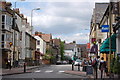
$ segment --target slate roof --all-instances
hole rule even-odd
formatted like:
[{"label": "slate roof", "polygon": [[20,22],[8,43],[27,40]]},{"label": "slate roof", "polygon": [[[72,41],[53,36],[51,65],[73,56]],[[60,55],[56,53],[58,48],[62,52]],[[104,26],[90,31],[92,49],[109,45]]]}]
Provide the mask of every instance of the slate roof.
[{"label": "slate roof", "polygon": [[74,43],[67,43],[69,44],[65,43],[64,46],[65,50],[74,50],[76,44]]},{"label": "slate roof", "polygon": [[100,23],[101,20],[109,4],[110,3],[95,3],[95,6],[93,14],[93,20],[95,20],[95,23]]}]

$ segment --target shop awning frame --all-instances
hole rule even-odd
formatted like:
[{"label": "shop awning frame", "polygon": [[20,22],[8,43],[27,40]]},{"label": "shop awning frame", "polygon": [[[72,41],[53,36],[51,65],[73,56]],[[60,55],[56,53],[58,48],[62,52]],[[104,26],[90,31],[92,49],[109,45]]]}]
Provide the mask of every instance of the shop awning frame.
[{"label": "shop awning frame", "polygon": [[116,34],[114,34],[109,38],[107,38],[102,44],[100,48],[100,53],[109,53],[110,49],[109,48],[109,39],[111,38],[111,51],[114,52],[116,51]]}]

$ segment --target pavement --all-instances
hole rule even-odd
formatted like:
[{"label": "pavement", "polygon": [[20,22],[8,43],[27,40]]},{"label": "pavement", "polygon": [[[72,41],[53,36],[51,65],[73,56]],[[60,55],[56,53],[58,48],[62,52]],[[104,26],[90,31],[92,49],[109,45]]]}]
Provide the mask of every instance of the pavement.
[{"label": "pavement", "polygon": [[24,67],[19,67],[8,69],[0,69],[0,76],[10,75],[17,74],[29,73],[32,72],[32,69],[39,68],[44,66],[46,65],[41,65],[37,66],[27,66],[26,68],[26,72],[24,72]]},{"label": "pavement", "polygon": [[[82,71],[78,71],[74,70],[76,71],[68,70],[70,71],[66,71],[63,73],[74,75],[82,76],[88,78],[94,78],[94,75],[93,74],[87,75],[87,73]],[[101,74],[99,70],[98,71],[98,78],[101,78],[100,75],[101,77]],[[103,73],[103,78],[110,78],[104,74]]]}]

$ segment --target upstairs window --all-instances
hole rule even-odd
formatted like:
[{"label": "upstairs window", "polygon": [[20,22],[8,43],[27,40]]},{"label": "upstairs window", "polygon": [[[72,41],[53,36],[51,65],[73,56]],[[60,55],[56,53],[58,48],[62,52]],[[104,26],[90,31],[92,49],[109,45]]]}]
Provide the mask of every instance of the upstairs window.
[{"label": "upstairs window", "polygon": [[37,51],[40,51],[40,48],[37,48]]},{"label": "upstairs window", "polygon": [[2,23],[5,23],[5,15],[2,15]]},{"label": "upstairs window", "polygon": [[38,40],[37,43],[37,45],[40,45],[40,40]]},{"label": "upstairs window", "polygon": [[4,34],[2,34],[2,40],[4,43],[4,38],[5,38]]},{"label": "upstairs window", "polygon": [[3,25],[2,23],[2,29],[6,28],[5,27],[4,23]]}]

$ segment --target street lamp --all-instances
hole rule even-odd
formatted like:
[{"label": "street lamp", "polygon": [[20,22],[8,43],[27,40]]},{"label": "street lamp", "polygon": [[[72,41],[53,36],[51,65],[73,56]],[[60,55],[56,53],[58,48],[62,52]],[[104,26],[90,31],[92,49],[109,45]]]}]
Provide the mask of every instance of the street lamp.
[{"label": "street lamp", "polygon": [[36,9],[32,9],[31,14],[31,33],[33,30],[32,22],[33,12],[35,10],[40,10],[40,8],[34,8]]}]

